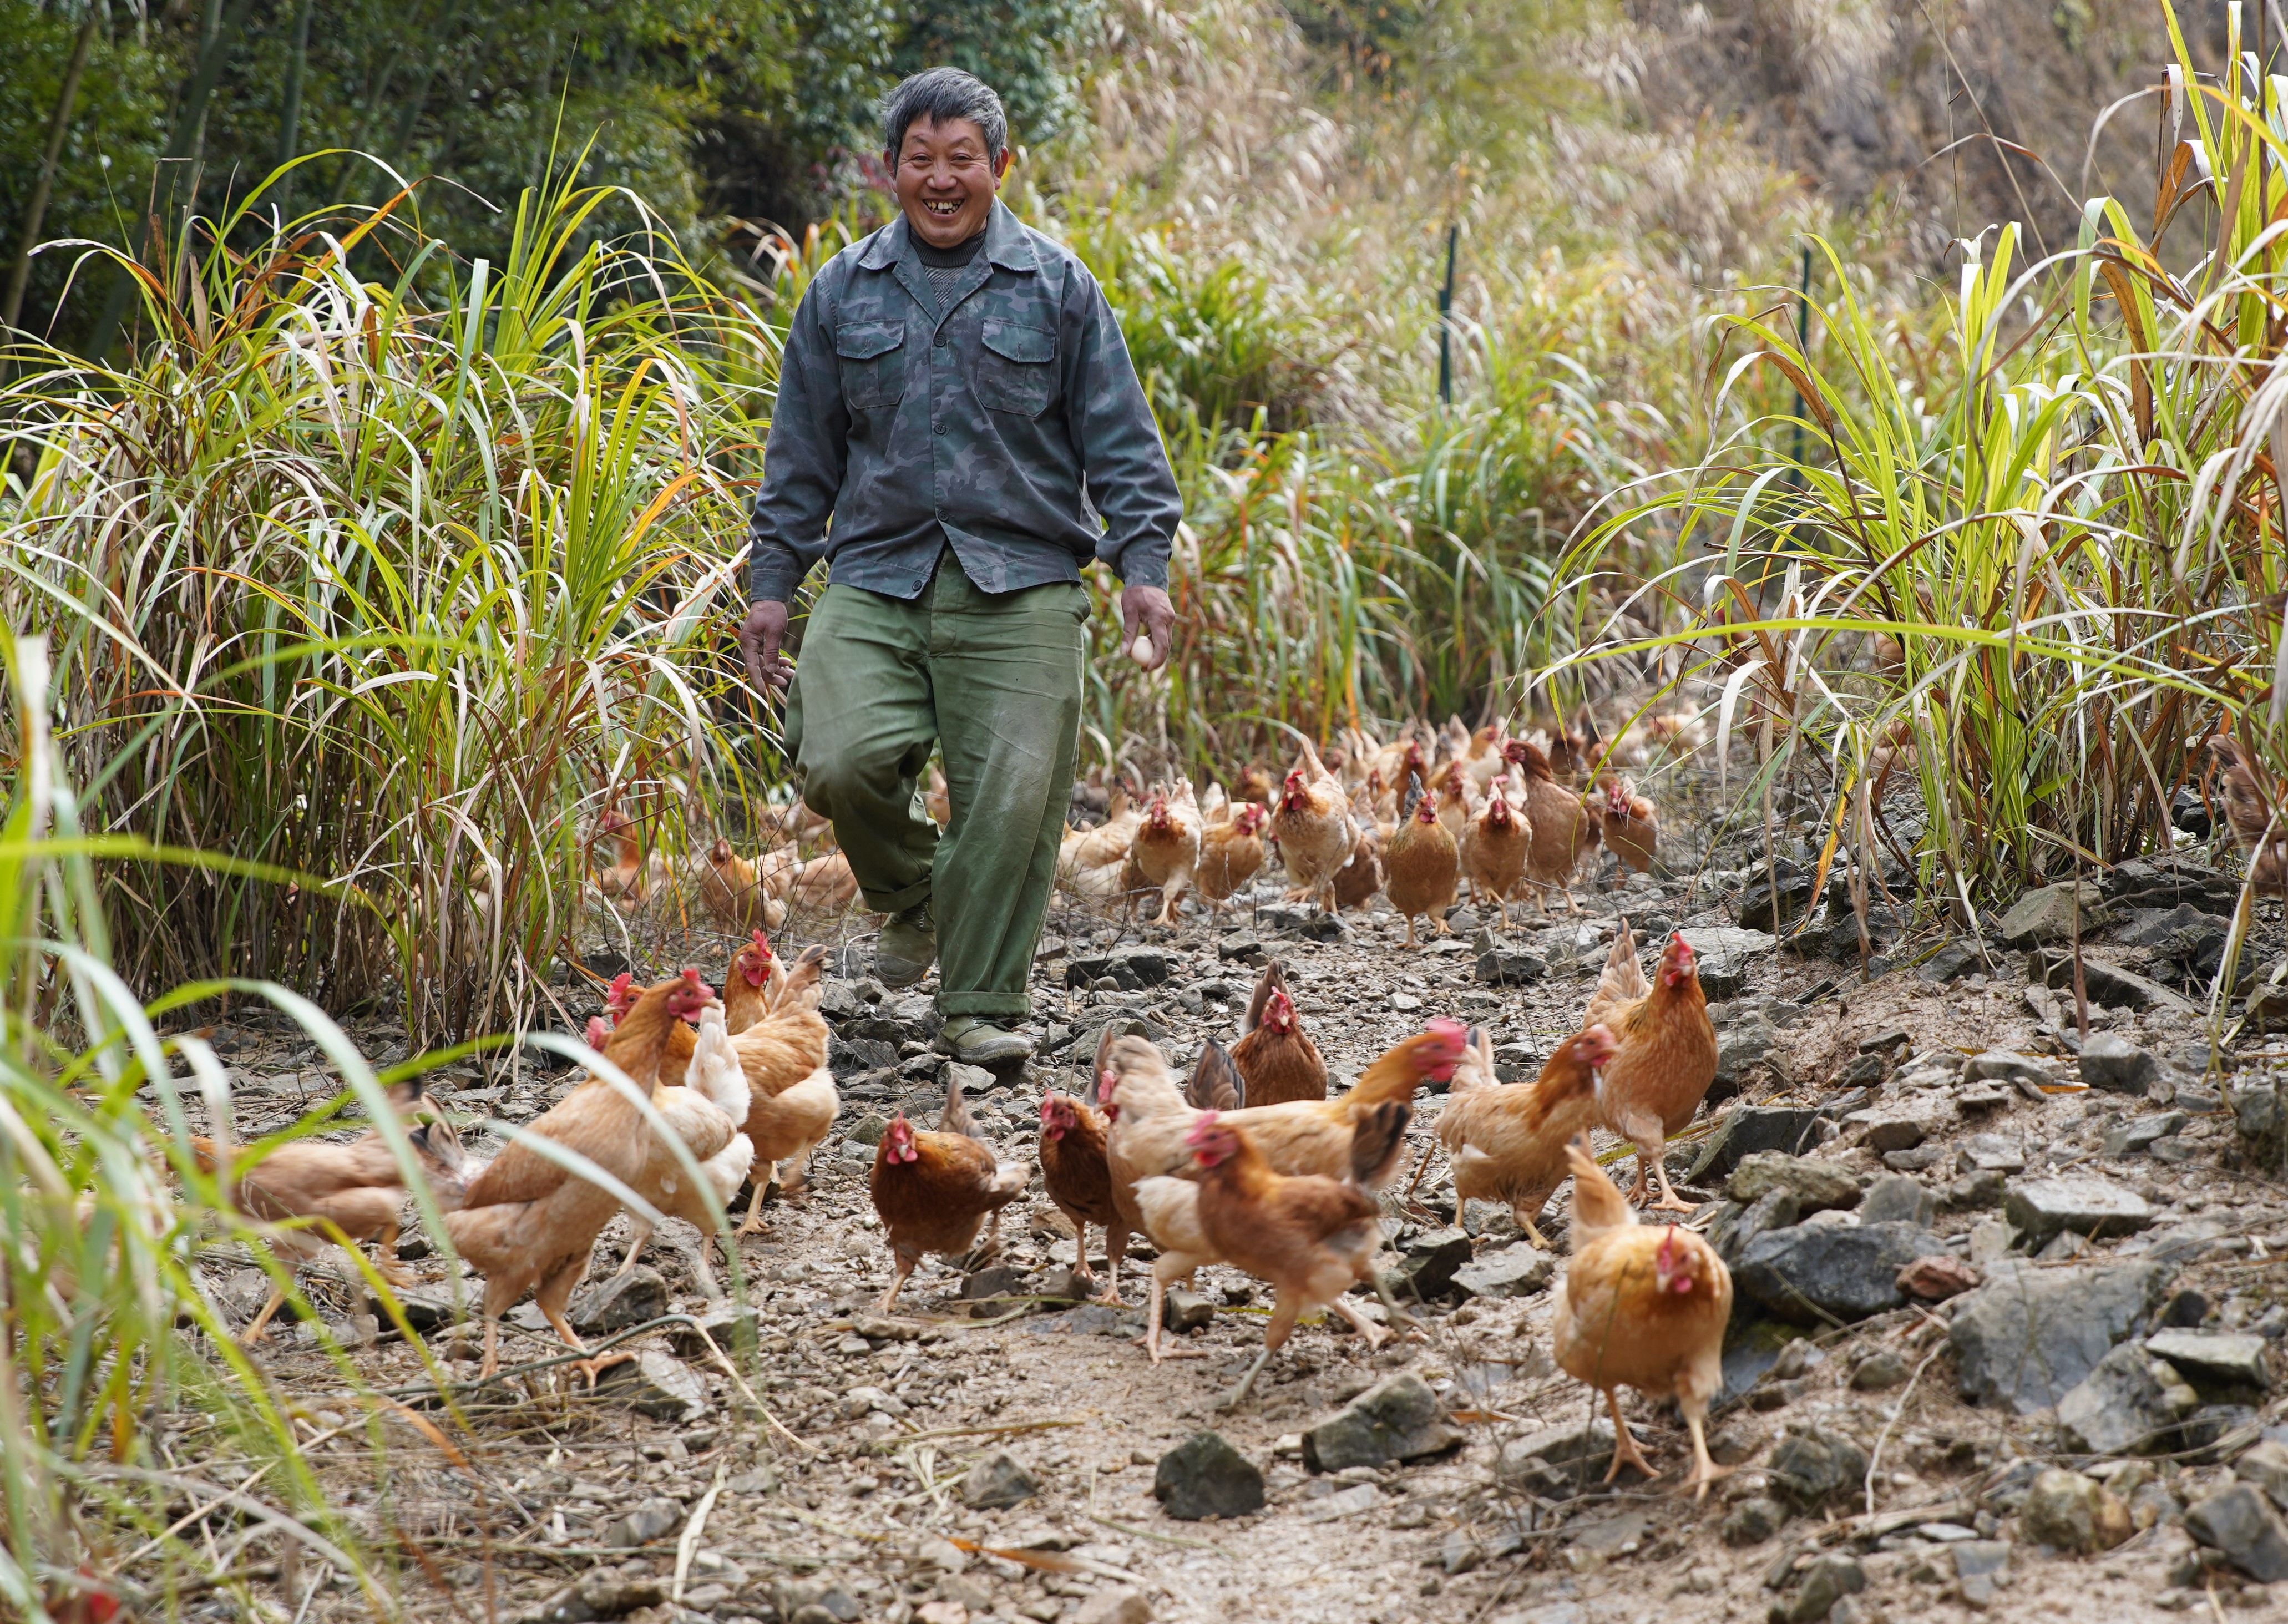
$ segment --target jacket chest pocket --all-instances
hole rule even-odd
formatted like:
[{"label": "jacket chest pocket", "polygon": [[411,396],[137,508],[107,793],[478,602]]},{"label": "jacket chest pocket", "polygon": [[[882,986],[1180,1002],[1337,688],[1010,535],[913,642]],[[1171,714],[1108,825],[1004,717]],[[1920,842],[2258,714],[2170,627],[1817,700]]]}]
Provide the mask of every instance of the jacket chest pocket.
[{"label": "jacket chest pocket", "polygon": [[973,384],[980,403],[989,409],[1036,417],[1049,406],[1055,388],[1055,334],[1047,330],[1002,320],[986,319],[981,326],[981,350],[976,361]]},{"label": "jacket chest pocket", "polygon": [[898,320],[845,322],[835,330],[835,344],[846,404],[852,409],[869,410],[896,404],[905,394],[904,322]]}]

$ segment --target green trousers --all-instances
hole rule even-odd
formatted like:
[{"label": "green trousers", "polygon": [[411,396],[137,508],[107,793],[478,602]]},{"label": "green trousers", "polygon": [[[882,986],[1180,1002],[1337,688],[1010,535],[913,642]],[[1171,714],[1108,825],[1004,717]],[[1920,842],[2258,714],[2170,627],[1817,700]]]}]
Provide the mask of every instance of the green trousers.
[{"label": "green trousers", "polygon": [[[1089,596],[1079,584],[1053,584],[990,596],[970,582],[949,547],[932,582],[910,602],[839,584],[825,587],[809,615],[786,712],[786,738],[808,806],[830,820],[870,909],[892,913],[931,899],[939,947],[939,1007],[945,1015],[1021,1016],[1030,1013],[1028,978],[1052,891],[1077,746]],[[918,787],[934,742],[941,746],[952,815],[943,837],[925,813]]]}]

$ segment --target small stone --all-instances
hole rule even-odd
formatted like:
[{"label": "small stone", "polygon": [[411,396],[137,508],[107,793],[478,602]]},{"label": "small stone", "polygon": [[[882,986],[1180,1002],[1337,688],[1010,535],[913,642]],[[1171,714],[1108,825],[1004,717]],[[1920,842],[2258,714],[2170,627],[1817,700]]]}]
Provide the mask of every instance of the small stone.
[{"label": "small stone", "polygon": [[1953,1563],[1958,1589],[1964,1601],[1974,1607],[1982,1609],[1991,1604],[2008,1578],[2011,1547],[2007,1540],[1974,1540],[1957,1542],[1947,1548]]},{"label": "small stone", "polygon": [[1804,1572],[1802,1586],[1788,1612],[1789,1624],[1811,1624],[1828,1618],[1838,1601],[1865,1590],[1868,1580],[1863,1565],[1851,1556],[1830,1555],[1817,1557]]},{"label": "small stone", "polygon": [[964,1278],[959,1299],[972,1304],[971,1317],[988,1319],[1012,1310],[1015,1298],[1032,1296],[1028,1270],[1008,1265],[996,1265],[975,1270]]},{"label": "small stone", "polygon": [[1741,1249],[1733,1273],[1736,1291],[1784,1319],[1801,1324],[1824,1323],[1827,1318],[1853,1321],[1900,1306],[1897,1276],[1903,1266],[1945,1249],[1940,1238],[1907,1223],[1869,1225],[1808,1224],[1771,1230],[1751,1238]]},{"label": "small stone", "polygon": [[2157,1062],[2152,1054],[2114,1031],[2093,1032],[2083,1047],[2079,1060],[2079,1078],[2086,1087],[2105,1091],[2140,1096],[2147,1095],[2160,1074]]},{"label": "small stone", "polygon": [[2117,1238],[2149,1226],[2156,1216],[2152,1206],[2135,1192],[2093,1175],[2070,1174],[2021,1180],[2012,1184],[2005,1194],[2004,1213],[2009,1222],[2038,1246],[2064,1230],[2085,1235]]},{"label": "small stone", "polygon": [[682,1526],[684,1520],[684,1507],[673,1499],[660,1497],[643,1501],[622,1518],[606,1527],[598,1537],[599,1545],[630,1549],[650,1542]]},{"label": "small stone", "polygon": [[2146,1152],[2158,1141],[2176,1134],[2190,1120],[2186,1112],[2173,1111],[2159,1115],[2133,1119],[2108,1129],[2103,1137],[2103,1150],[2108,1157],[2118,1158]]},{"label": "small stone", "polygon": [[632,1360],[616,1365],[603,1373],[598,1390],[617,1399],[640,1414],[655,1419],[688,1423],[707,1413],[711,1406],[704,1379],[663,1348],[644,1348]]},{"label": "small stone", "polygon": [[1906,1295],[1929,1302],[1945,1301],[1978,1286],[1983,1279],[1976,1269],[1949,1254],[1940,1254],[1917,1259],[1899,1270],[1895,1282],[1900,1291]]},{"label": "small stone", "polygon": [[1537,1430],[1504,1444],[1494,1468],[1497,1485],[1514,1492],[1534,1492],[1537,1486],[1561,1482],[1567,1469],[1588,1464],[1599,1467],[1610,1457],[1617,1441],[1609,1421],[1600,1418]]},{"label": "small stone", "polygon": [[1390,1282],[1395,1291],[1412,1294],[1418,1301],[1428,1302],[1449,1294],[1458,1270],[1473,1262],[1474,1249],[1469,1235],[1459,1228],[1444,1228],[1415,1234],[1401,1244],[1401,1262]]},{"label": "small stone", "polygon": [[1150,1624],[1153,1615],[1149,1603],[1141,1593],[1132,1588],[1116,1587],[1098,1591],[1088,1598],[1072,1616],[1072,1624]]},{"label": "small stone", "polygon": [[1990,1050],[1971,1057],[1963,1069],[1963,1079],[1968,1082],[1998,1080],[2038,1091],[2055,1079],[2050,1069],[2043,1063],[2009,1051]]},{"label": "small stone", "polygon": [[1180,1520],[1197,1520],[1205,1517],[1233,1517],[1258,1512],[1265,1502],[1264,1477],[1260,1470],[1217,1432],[1203,1430],[1159,1458],[1152,1492],[1168,1516]]},{"label": "small stone", "polygon": [[2101,1268],[2032,1269],[2021,1263],[1998,1272],[1988,1284],[1960,1299],[1950,1326],[1950,1341],[1957,1358],[1961,1391],[1974,1401],[2010,1403],[2020,1413],[2031,1413],[2058,1402],[2094,1369],[2109,1350],[2158,1303],[2168,1270],[2157,1262],[2143,1262]]},{"label": "small stone", "polygon": [[1853,1370],[1849,1387],[1858,1391],[1883,1391],[1897,1387],[1908,1380],[1911,1372],[1903,1357],[1895,1350],[1884,1349],[1871,1354]]},{"label": "small stone", "polygon": [[1006,1453],[1000,1453],[975,1464],[963,1478],[958,1492],[964,1504],[973,1509],[992,1509],[1011,1508],[1039,1493],[1038,1482]]},{"label": "small stone", "polygon": [[611,1278],[586,1292],[571,1304],[567,1318],[582,1335],[608,1335],[655,1319],[668,1313],[669,1288],[660,1271],[645,1264]]},{"label": "small stone", "polygon": [[2022,1531],[2027,1538],[2068,1552],[2086,1553],[2114,1548],[2130,1537],[2133,1531],[2128,1506],[2096,1481],[2077,1472],[2053,1467],[2039,1473],[2018,1510]]},{"label": "small stone", "polygon": [[1521,1242],[1488,1252],[1456,1270],[1451,1278],[1452,1288],[1465,1295],[1486,1298],[1512,1298],[1528,1295],[1546,1286],[1555,1272],[1555,1257]]},{"label": "small stone", "polygon": [[2149,1337],[2145,1349],[2149,1356],[2165,1360],[2197,1388],[2213,1386],[2268,1389],[2271,1384],[2266,1339],[2252,1333],[2166,1328]]},{"label": "small stone", "polygon": [[1205,1329],[1212,1321],[1215,1305],[1211,1300],[1196,1293],[1180,1287],[1171,1287],[1164,1295],[1164,1322],[1168,1328],[1180,1333],[1189,1333]]},{"label": "small stone", "polygon": [[1860,1129],[1860,1144],[1879,1155],[1914,1150],[1929,1136],[1929,1123],[1920,1116],[1891,1109],[1877,1108],[1850,1113],[1843,1119],[1845,1127]]},{"label": "small stone", "polygon": [[1829,1501],[1861,1490],[1870,1463],[1864,1451],[1845,1434],[1830,1431],[1816,1435],[1790,1434],[1773,1448],[1768,1461],[1771,1485],[1805,1511],[1815,1510]]},{"label": "small stone", "polygon": [[1352,1466],[1376,1466],[1393,1460],[1409,1460],[1442,1453],[1460,1442],[1460,1436],[1442,1420],[1436,1396],[1420,1376],[1410,1371],[1386,1381],[1359,1396],[1333,1417],[1304,1433],[1303,1462],[1313,1472],[1339,1471]]},{"label": "small stone", "polygon": [[2111,916],[2105,905],[2101,889],[2095,883],[2066,881],[2027,891],[1998,921],[1996,929],[2005,942],[2014,947],[2025,948],[2046,943],[2070,940],[2077,931],[2086,935],[2109,922]]},{"label": "small stone", "polygon": [[2236,1477],[2262,1489],[2276,1508],[2288,1509],[2288,1444],[2266,1438],[2243,1453],[2233,1464]]},{"label": "small stone", "polygon": [[2247,1483],[2237,1483],[2191,1505],[2184,1514],[2184,1527],[2200,1543],[2217,1550],[2246,1575],[2268,1585],[2288,1578],[2288,1529],[2262,1493]]},{"label": "small stone", "polygon": [[1772,1107],[1738,1105],[1721,1117],[1685,1176],[1685,1183],[1698,1185],[1708,1179],[1727,1178],[1749,1156],[1760,1151],[1776,1150],[1795,1154],[1820,1142],[1822,1119],[1815,1108]]},{"label": "small stone", "polygon": [[1875,1178],[1863,1193],[1858,1208],[1863,1224],[1900,1222],[1927,1229],[1937,1218],[1937,1199],[1931,1190],[1919,1181],[1907,1175],[1886,1173]]},{"label": "small stone", "polygon": [[[1998,1134],[1982,1133],[1968,1136],[1958,1148],[1956,1158],[1956,1171],[1963,1175],[2003,1174],[2022,1172],[2026,1164],[2022,1144]],[[1998,1177],[1993,1182],[1994,1198],[1988,1205],[1998,1203],[2002,1196],[2001,1180]]]},{"label": "small stone", "polygon": [[2167,1366],[2154,1360],[2136,1343],[2125,1343],[2109,1350],[2056,1405],[2061,1431],[2079,1448],[2095,1455],[2115,1455],[2165,1445],[2178,1423],[2197,1403],[2197,1397]]},{"label": "small stone", "polygon": [[1726,1192],[1732,1200],[1750,1205],[1774,1190],[1785,1189],[1796,1198],[1799,1213],[1856,1206],[1863,1197],[1855,1177],[1847,1170],[1833,1163],[1775,1151],[1758,1151],[1744,1158],[1727,1181]]},{"label": "small stone", "polygon": [[1720,1529],[1724,1543],[1735,1547],[1758,1544],[1772,1537],[1784,1523],[1788,1512],[1779,1501],[1764,1496],[1752,1496],[1738,1502],[1725,1518]]},{"label": "small stone", "polygon": [[1498,947],[1476,955],[1474,971],[1478,981],[1484,984],[1508,986],[1523,985],[1540,981],[1548,975],[1549,966],[1547,960],[1534,953],[1505,947]]}]

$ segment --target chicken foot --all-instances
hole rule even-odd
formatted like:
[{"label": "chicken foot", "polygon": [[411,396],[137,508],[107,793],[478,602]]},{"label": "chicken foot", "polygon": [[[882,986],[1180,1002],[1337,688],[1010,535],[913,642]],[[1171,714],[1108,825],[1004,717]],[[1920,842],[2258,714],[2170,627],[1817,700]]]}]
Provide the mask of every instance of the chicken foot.
[{"label": "chicken foot", "polygon": [[[1369,1269],[1368,1278],[1388,1314],[1393,1328],[1402,1331],[1418,1331],[1421,1324],[1398,1303],[1383,1273],[1378,1269]],[[1362,1328],[1367,1322],[1355,1313],[1342,1299],[1339,1298],[1331,1305],[1355,1325]],[[1370,1349],[1378,1346],[1377,1340],[1369,1335]]]},{"label": "chicken foot", "polygon": [[[1337,1298],[1328,1305],[1331,1310],[1347,1321],[1366,1341],[1370,1352],[1376,1351],[1390,1338],[1391,1333],[1378,1325],[1342,1298]],[[1418,1326],[1418,1323],[1401,1312],[1396,1315],[1410,1328]]]},{"label": "chicken foot", "polygon": [[1632,1142],[1638,1157],[1638,1175],[1625,1198],[1633,1204],[1646,1200],[1651,1196],[1654,1181],[1658,1181],[1659,1198],[1648,1202],[1648,1210],[1689,1212],[1696,1210],[1692,1204],[1679,1199],[1670,1184],[1661,1156],[1665,1143],[1665,1131],[1656,1118],[1633,1112],[1624,1115],[1618,1126]]},{"label": "chicken foot", "polygon": [[1720,1477],[1730,1475],[1732,1468],[1717,1466],[1709,1453],[1705,1439],[1704,1409],[1703,1405],[1684,1410],[1684,1416],[1690,1434],[1694,1453],[1694,1467],[1682,1486],[1693,1489],[1696,1501],[1704,1500],[1710,1485]]},{"label": "chicken foot", "polygon": [[1301,1305],[1283,1292],[1276,1302],[1272,1318],[1266,1329],[1264,1347],[1233,1391],[1215,1405],[1217,1412],[1228,1412],[1235,1409],[1247,1397],[1258,1375],[1272,1355],[1281,1348],[1291,1333]]},{"label": "chicken foot", "polygon": [[772,1231],[762,1222],[761,1211],[770,1182],[776,1171],[776,1164],[772,1163],[757,1169],[751,1179],[753,1193],[746,1218],[735,1233],[735,1238],[752,1236],[770,1237]]},{"label": "chicken foot", "polygon": [[1613,1460],[1603,1479],[1607,1483],[1614,1482],[1625,1464],[1633,1466],[1648,1478],[1656,1477],[1657,1474],[1641,1454],[1618,1408],[1617,1389],[1605,1389],[1616,1435],[1616,1447]]}]

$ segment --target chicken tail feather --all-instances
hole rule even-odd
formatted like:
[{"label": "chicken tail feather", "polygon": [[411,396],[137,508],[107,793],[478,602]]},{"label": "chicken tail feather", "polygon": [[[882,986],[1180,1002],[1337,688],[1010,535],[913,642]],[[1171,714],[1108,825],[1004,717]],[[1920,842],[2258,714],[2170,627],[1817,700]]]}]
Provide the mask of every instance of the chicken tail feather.
[{"label": "chicken tail feather", "polygon": [[1225,1049],[1212,1038],[1205,1040],[1199,1060],[1185,1090],[1186,1102],[1195,1109],[1230,1112],[1244,1106],[1244,1084]]},{"label": "chicken tail feather", "polygon": [[1364,1186],[1385,1163],[1390,1160],[1413,1114],[1410,1104],[1401,1102],[1386,1102],[1362,1111],[1354,1125],[1351,1154],[1351,1177],[1353,1182]]},{"label": "chicken tail feather", "polygon": [[948,1066],[948,1095],[946,1104],[938,1125],[938,1131],[956,1134],[982,1142],[959,1081],[959,1068]]},{"label": "chicken tail feather", "polygon": [[1579,1253],[1585,1241],[1598,1231],[1633,1224],[1637,1220],[1627,1202],[1593,1157],[1585,1134],[1567,1145],[1567,1158],[1575,1180],[1570,1230],[1573,1251]]}]

